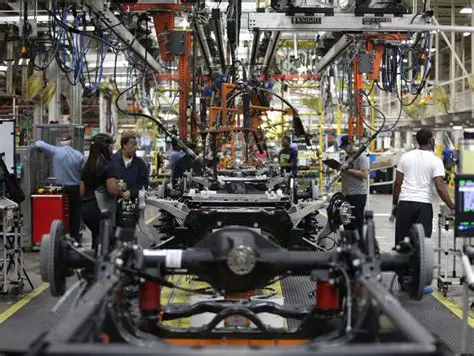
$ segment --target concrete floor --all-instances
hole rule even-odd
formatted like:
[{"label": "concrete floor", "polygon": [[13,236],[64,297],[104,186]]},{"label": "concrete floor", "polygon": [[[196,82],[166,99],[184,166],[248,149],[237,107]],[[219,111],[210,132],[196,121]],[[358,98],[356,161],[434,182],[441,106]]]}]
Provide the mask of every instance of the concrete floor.
[{"label": "concrete floor", "polygon": [[[33,284],[34,288],[42,287],[44,285],[40,273],[40,254],[38,250],[33,252],[24,252],[24,266],[29,278]],[[12,295],[0,296],[0,314],[25,297],[25,295],[31,292],[31,288],[25,280],[25,287],[23,292],[19,295]],[[90,247],[91,239],[90,231],[86,228],[83,232],[83,244],[85,248]],[[147,221],[157,216],[158,212],[156,208],[152,207],[147,209],[145,217]]]},{"label": "concrete floor", "polygon": [[[391,195],[377,194],[370,194],[368,202],[368,208],[374,212],[374,218],[376,230],[376,234],[379,245],[382,250],[388,250],[392,248],[394,243],[394,232],[395,228],[393,223],[389,221],[390,212],[392,208]],[[33,283],[36,289],[43,284],[39,270],[39,252],[31,252],[24,255],[25,265],[28,274]],[[23,294],[16,296],[6,296],[0,297],[0,313],[3,312],[23,297],[26,293],[30,292],[29,286],[26,286]],[[451,287],[448,293],[448,297],[457,304],[460,304],[461,300],[462,291],[461,287]],[[438,222],[439,200],[433,206],[434,210],[433,233],[435,245],[437,245],[438,228],[437,226]],[[146,214],[146,219],[149,220],[157,215],[157,210],[153,208],[148,208]],[[88,230],[84,234],[84,240],[87,247],[87,241],[90,241],[90,236]],[[452,242],[452,231],[444,236],[448,236],[448,240]],[[458,261],[457,268],[460,274],[462,271]],[[436,290],[436,278],[433,284],[433,290]],[[458,244],[462,244],[461,240]]]}]

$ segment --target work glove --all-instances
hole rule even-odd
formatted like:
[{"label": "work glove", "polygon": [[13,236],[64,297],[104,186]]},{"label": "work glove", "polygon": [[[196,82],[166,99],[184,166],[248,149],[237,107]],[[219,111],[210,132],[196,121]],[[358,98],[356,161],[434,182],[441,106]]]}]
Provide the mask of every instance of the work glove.
[{"label": "work glove", "polygon": [[392,222],[396,219],[398,209],[398,205],[397,204],[393,204],[392,209],[391,215],[389,219],[391,223]]}]

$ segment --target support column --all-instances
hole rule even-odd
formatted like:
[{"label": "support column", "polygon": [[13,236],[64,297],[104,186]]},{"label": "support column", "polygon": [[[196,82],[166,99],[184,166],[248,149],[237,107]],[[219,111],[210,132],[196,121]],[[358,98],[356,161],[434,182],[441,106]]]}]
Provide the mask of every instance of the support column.
[{"label": "support column", "polygon": [[189,64],[190,64],[191,40],[191,32],[185,32],[185,47],[184,54],[179,57],[179,82],[180,86],[179,99],[179,137],[183,140],[187,140],[188,128],[188,113],[187,106],[188,102],[190,75],[189,76],[190,71]]},{"label": "support column", "polygon": [[394,143],[393,147],[396,149],[400,149],[401,147],[401,132],[399,131],[394,131]]},{"label": "support column", "polygon": [[[12,60],[7,62],[6,83],[6,91],[7,95],[14,95],[13,80],[13,64]],[[7,58],[10,59],[14,57],[13,52],[14,44],[12,40],[7,41]]]},{"label": "support column", "polygon": [[410,130],[409,129],[406,133],[405,148],[407,150],[411,150],[413,147],[412,131]]},{"label": "support column", "polygon": [[377,137],[376,140],[376,145],[375,149],[383,149],[383,145],[384,139],[383,137]]},{"label": "support column", "polygon": [[107,99],[105,98],[104,94],[101,90],[100,92],[99,101],[99,131],[102,133],[106,133],[107,112],[106,107],[107,103],[106,102]]},{"label": "support column", "polygon": [[34,125],[42,124],[43,122],[43,108],[41,104],[42,103],[36,103],[34,104],[34,108],[33,121]]},{"label": "support column", "polygon": [[74,86],[70,86],[70,123],[78,125],[82,124],[82,99],[83,89],[81,85]]},{"label": "support column", "polygon": [[50,82],[56,82],[56,89],[54,94],[48,105],[48,123],[52,121],[60,121],[62,112],[61,107],[61,79],[58,66],[54,60],[48,68],[47,77]]},{"label": "support column", "polygon": [[453,144],[456,149],[458,149],[460,141],[463,136],[463,129],[456,129],[452,131],[453,137]]}]

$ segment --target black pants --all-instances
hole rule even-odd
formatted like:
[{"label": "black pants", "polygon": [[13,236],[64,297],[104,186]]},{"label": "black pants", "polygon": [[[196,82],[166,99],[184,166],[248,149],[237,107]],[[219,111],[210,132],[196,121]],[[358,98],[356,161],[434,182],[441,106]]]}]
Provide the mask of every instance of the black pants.
[{"label": "black pants", "polygon": [[63,191],[67,194],[69,202],[69,213],[70,233],[71,237],[75,239],[76,241],[80,242],[80,236],[81,214],[81,210],[82,200],[80,196],[80,186],[65,186]]},{"label": "black pants", "polygon": [[363,237],[364,213],[367,198],[367,194],[361,194],[359,195],[346,195],[345,197],[348,203],[353,206],[352,210],[352,214],[353,218],[349,224],[344,226],[345,231],[350,231],[357,230],[359,234],[359,237]]},{"label": "black pants", "polygon": [[432,229],[433,211],[431,203],[426,203],[406,201],[400,201],[398,205],[396,221],[395,242],[397,244],[407,236],[411,226],[416,223],[421,223],[424,229],[425,236],[430,238],[432,233]]},{"label": "black pants", "polygon": [[92,249],[96,249],[98,241],[100,230],[101,214],[97,204],[96,199],[86,202],[82,205],[81,210],[82,219],[84,223],[91,232],[92,236]]}]

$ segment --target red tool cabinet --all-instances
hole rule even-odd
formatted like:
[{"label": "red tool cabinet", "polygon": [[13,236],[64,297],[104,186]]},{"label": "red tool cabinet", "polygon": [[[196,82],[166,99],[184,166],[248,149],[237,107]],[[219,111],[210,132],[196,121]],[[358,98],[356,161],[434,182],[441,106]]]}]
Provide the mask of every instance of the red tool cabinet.
[{"label": "red tool cabinet", "polygon": [[51,225],[54,220],[61,220],[64,222],[66,233],[69,233],[69,204],[67,195],[63,194],[39,194],[31,196],[32,202],[32,244],[37,246],[40,245],[43,235],[50,232]]}]

